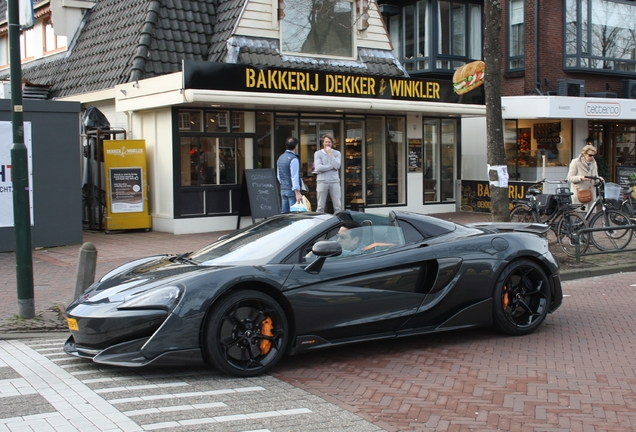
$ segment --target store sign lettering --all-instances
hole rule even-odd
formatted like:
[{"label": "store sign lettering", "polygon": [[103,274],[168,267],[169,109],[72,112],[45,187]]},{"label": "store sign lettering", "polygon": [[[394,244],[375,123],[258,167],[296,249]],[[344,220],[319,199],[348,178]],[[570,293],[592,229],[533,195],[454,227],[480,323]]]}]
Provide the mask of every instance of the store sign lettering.
[{"label": "store sign lettering", "polygon": [[[377,94],[384,95],[388,89],[392,97],[397,97],[427,99],[440,99],[440,84],[436,82],[417,81],[401,79],[388,79],[388,87],[385,79],[376,80],[376,78],[368,76],[356,76],[328,73],[324,75],[324,83],[321,82],[320,75],[316,73],[298,71],[258,70],[251,68],[245,68],[245,83],[247,89],[281,90],[319,93],[323,91],[328,94],[363,95],[375,96]],[[325,88],[320,88],[322,83]]]},{"label": "store sign lettering", "polygon": [[[508,185],[508,197],[511,199],[520,199],[525,197],[525,187],[516,185]],[[490,193],[489,184],[485,183],[477,183],[477,196],[481,198],[486,197],[490,198]]]},{"label": "store sign lettering", "polygon": [[312,75],[310,72],[290,71],[266,70],[255,71],[255,69],[246,68],[246,88],[268,89],[302,91],[318,91],[319,87],[319,76],[316,72]]},{"label": "store sign lettering", "polygon": [[585,112],[587,116],[607,116],[611,117],[615,116],[619,116],[621,112],[621,108],[620,104],[606,103],[585,103]]},{"label": "store sign lettering", "polygon": [[410,81],[402,80],[398,80],[390,79],[390,87],[392,96],[411,97],[426,99],[440,99],[440,87],[439,83],[435,82]]}]

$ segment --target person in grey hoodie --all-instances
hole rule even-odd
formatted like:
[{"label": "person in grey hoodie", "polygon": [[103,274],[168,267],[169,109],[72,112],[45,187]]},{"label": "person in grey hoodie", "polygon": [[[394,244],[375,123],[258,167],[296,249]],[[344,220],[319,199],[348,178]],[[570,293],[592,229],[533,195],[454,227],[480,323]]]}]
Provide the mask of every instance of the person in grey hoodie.
[{"label": "person in grey hoodie", "polygon": [[331,135],[325,134],[321,139],[322,149],[314,153],[314,171],[317,175],[317,185],[316,189],[317,195],[317,212],[324,212],[327,197],[329,194],[334,209],[334,213],[342,210],[339,171],[341,164],[341,153],[333,148],[334,143],[334,139]]}]

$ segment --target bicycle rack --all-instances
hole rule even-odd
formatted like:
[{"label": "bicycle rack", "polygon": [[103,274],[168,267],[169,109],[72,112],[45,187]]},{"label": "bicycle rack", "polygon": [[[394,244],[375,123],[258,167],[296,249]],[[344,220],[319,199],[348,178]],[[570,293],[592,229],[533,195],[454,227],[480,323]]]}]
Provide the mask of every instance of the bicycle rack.
[{"label": "bicycle rack", "polygon": [[[576,256],[576,262],[580,264],[581,257],[580,246],[580,242],[579,238],[581,234],[589,232],[621,230],[624,229],[631,229],[632,231],[636,231],[636,224],[631,224],[620,227],[608,227],[586,228],[582,228],[575,233],[574,237]],[[626,247],[633,243],[634,233],[632,233],[632,237],[629,243],[624,248],[611,250],[591,252],[587,252],[582,255],[598,255],[614,253],[631,252],[636,252],[636,246],[630,248]],[[594,246],[590,244],[587,251]]]}]

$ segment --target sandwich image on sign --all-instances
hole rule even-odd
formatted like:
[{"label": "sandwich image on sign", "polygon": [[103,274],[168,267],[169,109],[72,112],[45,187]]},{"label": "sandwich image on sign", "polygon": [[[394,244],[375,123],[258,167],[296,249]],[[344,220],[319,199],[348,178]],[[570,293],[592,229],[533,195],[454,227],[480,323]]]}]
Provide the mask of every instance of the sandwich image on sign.
[{"label": "sandwich image on sign", "polygon": [[485,63],[482,61],[474,61],[461,67],[456,70],[453,76],[453,85],[455,93],[459,95],[467,93],[483,84],[484,80],[484,75]]}]

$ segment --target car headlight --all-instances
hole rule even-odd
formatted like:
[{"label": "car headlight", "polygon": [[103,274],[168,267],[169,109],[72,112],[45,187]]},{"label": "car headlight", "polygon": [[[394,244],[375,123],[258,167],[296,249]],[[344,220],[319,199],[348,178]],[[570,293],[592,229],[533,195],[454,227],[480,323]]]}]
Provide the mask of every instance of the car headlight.
[{"label": "car headlight", "polygon": [[180,298],[183,292],[183,290],[175,286],[168,286],[166,287],[158,288],[125,297],[123,303],[117,309],[163,309],[170,311],[176,304]]}]

